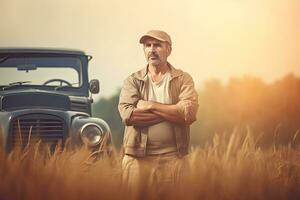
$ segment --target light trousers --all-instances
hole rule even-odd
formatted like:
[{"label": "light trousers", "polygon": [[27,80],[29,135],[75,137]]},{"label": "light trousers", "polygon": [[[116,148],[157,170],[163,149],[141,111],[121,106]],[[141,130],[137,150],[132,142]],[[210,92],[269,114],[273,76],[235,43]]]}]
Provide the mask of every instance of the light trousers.
[{"label": "light trousers", "polygon": [[123,182],[124,186],[132,196],[131,197],[138,199],[143,198],[144,195],[155,198],[159,197],[164,198],[164,195],[168,195],[172,194],[172,190],[178,191],[183,178],[189,171],[187,156],[179,158],[176,153],[171,153],[172,154],[153,155],[140,158],[133,157],[128,155],[125,155],[122,161],[123,178]]}]

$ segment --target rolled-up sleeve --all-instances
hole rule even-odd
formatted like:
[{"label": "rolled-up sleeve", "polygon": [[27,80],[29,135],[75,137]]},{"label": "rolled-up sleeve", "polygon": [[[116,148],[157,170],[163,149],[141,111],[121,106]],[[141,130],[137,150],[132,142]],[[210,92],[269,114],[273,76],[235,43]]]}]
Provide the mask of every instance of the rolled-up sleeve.
[{"label": "rolled-up sleeve", "polygon": [[185,122],[188,124],[192,124],[195,120],[196,122],[196,116],[198,108],[198,95],[195,89],[194,82],[192,78],[188,73],[184,73],[183,77],[182,75],[182,80],[179,97],[179,101],[177,105],[179,106],[179,110],[185,120]]},{"label": "rolled-up sleeve", "polygon": [[139,93],[137,88],[135,84],[132,76],[129,76],[124,82],[120,94],[118,107],[120,115],[122,119],[122,122],[126,125],[128,125],[128,121],[139,99]]}]

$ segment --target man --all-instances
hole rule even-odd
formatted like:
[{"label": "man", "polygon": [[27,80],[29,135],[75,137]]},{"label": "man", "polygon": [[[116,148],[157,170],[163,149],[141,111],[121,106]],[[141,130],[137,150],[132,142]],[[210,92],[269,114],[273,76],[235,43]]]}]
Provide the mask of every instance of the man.
[{"label": "man", "polygon": [[[190,130],[188,126],[196,120],[196,114],[198,106],[198,99],[192,78],[189,74],[173,67],[167,60],[172,50],[172,42],[170,36],[165,32],[157,30],[151,30],[140,38],[140,42],[143,46],[144,53],[148,64],[145,68],[130,75],[125,81],[120,94],[119,105],[119,110],[122,120],[125,125],[124,141],[123,145],[125,153],[122,164],[124,172],[124,179],[131,189],[136,189],[143,184],[157,184],[161,186],[164,183],[175,183],[182,164],[179,164],[188,153],[189,139]],[[147,182],[141,180],[141,177],[148,179]],[[179,167],[176,167],[177,163]],[[142,173],[147,172],[147,174]]]}]

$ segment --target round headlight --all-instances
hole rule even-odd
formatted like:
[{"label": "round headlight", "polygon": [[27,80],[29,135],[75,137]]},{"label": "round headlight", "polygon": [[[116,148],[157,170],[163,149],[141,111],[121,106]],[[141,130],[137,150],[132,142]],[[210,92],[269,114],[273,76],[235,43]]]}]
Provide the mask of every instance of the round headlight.
[{"label": "round headlight", "polygon": [[81,129],[80,134],[82,140],[84,144],[90,147],[92,147],[98,145],[101,141],[103,137],[104,133],[102,128],[98,125],[93,123],[87,123],[89,124],[85,124]]}]

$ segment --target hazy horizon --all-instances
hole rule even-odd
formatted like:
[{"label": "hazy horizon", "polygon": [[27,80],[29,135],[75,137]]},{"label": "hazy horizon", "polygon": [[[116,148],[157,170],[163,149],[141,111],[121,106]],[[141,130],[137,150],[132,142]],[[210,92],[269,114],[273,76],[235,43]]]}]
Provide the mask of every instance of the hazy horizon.
[{"label": "hazy horizon", "polygon": [[93,55],[93,59],[90,64],[90,78],[99,78],[101,85],[101,97],[108,97],[116,92],[117,88],[121,86],[124,79],[133,72],[138,70],[146,65],[141,46],[138,42],[140,36],[150,29],[163,29],[171,35],[173,42],[173,51],[169,59],[171,64],[188,72],[193,76],[197,87],[205,80],[214,78],[226,81],[229,77],[247,74],[260,77],[266,81],[277,79],[290,72],[300,76],[300,11],[300,1],[292,0],[283,1],[277,0],[213,0],[208,2],[203,0],[188,0],[184,2],[178,2],[169,0],[161,1],[157,0],[149,1],[130,0],[126,2],[113,0],[105,1],[88,0],[84,2],[70,0],[36,1],[0,0],[1,11],[0,16],[1,35],[0,40],[0,47],[53,47],[82,49],[88,54]]}]

